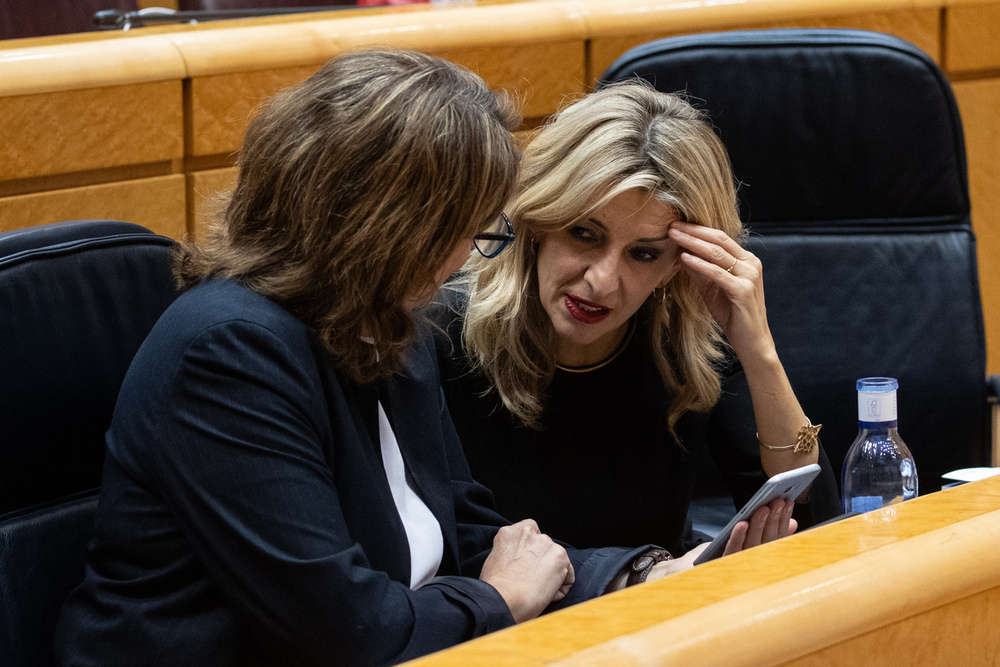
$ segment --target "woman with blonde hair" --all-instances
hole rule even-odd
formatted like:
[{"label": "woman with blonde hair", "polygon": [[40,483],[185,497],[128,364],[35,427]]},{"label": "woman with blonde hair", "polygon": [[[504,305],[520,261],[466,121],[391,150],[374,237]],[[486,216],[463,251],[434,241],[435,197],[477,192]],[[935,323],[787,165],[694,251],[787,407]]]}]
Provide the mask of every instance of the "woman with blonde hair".
[{"label": "woman with blonde hair", "polygon": [[488,256],[502,249],[493,226],[515,188],[519,157],[511,131],[521,120],[505,97],[491,92],[477,76],[445,61],[413,52],[375,49],[339,55],[308,80],[280,94],[252,121],[239,156],[237,186],[219,223],[202,243],[182,245],[174,267],[183,292],[155,326],[129,368],[107,437],[107,454],[96,526],[83,582],[69,597],[57,626],[56,661],[64,665],[382,665],[415,657],[535,616],[550,605],[564,605],[598,595],[647,548],[576,550],[557,545],[529,519],[511,525],[491,508],[489,493],[471,478],[442,397],[434,354],[418,311],[477,246]]},{"label": "woman with blonde hair", "polygon": [[[446,395],[474,476],[494,491],[500,511],[512,517],[531,515],[545,529],[575,545],[660,543],[676,554],[693,546],[684,522],[706,448],[724,470],[748,471],[734,497],[740,505],[767,476],[819,461],[825,468],[798,517],[809,522],[836,515],[836,486],[815,434],[785,375],[768,328],[759,260],[741,244],[746,234],[739,218],[735,185],[726,151],[704,115],[679,96],[660,93],[641,80],[606,87],[565,108],[540,130],[524,151],[519,191],[508,211],[516,237],[509,251],[494,261],[470,260],[462,279],[442,294],[452,307],[440,315],[451,338],[439,346]],[[748,545],[790,530],[791,502],[761,526],[742,526]]]}]

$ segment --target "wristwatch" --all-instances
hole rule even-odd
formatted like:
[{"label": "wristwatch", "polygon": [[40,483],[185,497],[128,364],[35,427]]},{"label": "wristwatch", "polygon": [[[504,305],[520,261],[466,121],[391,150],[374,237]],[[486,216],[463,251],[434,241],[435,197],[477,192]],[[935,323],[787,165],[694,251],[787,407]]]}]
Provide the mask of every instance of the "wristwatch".
[{"label": "wristwatch", "polygon": [[605,589],[605,594],[643,582],[648,578],[649,573],[657,563],[673,559],[672,555],[666,550],[658,547],[649,549],[637,556],[626,566],[619,571]]},{"label": "wristwatch", "polygon": [[646,551],[634,559],[628,569],[628,575],[626,581],[626,587],[645,582],[652,568],[658,563],[670,560],[674,557],[666,550],[661,548],[655,548]]}]

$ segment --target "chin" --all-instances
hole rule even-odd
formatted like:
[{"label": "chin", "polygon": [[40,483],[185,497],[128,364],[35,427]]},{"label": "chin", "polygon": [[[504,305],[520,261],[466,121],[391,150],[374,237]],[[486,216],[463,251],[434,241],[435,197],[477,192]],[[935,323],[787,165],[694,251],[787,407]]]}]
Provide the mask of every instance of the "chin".
[{"label": "chin", "polygon": [[[561,330],[556,327],[556,334],[563,342],[570,343],[577,346],[587,346],[597,343],[607,333],[606,331],[596,332],[582,331],[575,327],[567,330]],[[592,326],[590,325],[579,325],[582,326]]]}]

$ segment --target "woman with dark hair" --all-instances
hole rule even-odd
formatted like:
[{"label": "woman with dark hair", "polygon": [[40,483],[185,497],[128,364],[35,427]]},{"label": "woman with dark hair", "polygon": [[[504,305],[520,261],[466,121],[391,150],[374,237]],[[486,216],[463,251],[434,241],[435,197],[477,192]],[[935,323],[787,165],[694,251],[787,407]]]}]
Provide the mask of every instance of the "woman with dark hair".
[{"label": "woman with dark hair", "polygon": [[489,491],[473,482],[444,402],[434,355],[418,311],[477,246],[483,255],[496,255],[508,239],[501,210],[515,189],[519,157],[511,131],[520,121],[507,99],[488,90],[478,77],[443,60],[405,51],[373,50],[340,55],[305,82],[279,95],[252,121],[238,159],[238,182],[222,218],[201,245],[183,244],[176,257],[176,276],[185,291],[159,320],[129,368],[107,436],[107,454],[96,526],[83,583],[70,595],[57,626],[56,659],[62,665],[120,665],[383,664],[412,658],[535,616],[554,603],[563,605],[598,595],[647,548],[574,550],[556,544],[529,519],[512,525],[494,512]]},{"label": "woman with dark hair", "polygon": [[[818,522],[838,514],[836,483],[811,424],[799,404],[780,361],[766,321],[761,263],[742,243],[746,233],[739,218],[734,180],[726,150],[704,114],[679,96],[666,94],[639,80],[607,87],[568,105],[541,128],[524,151],[518,192],[507,211],[517,236],[510,250],[492,262],[472,257],[462,279],[441,295],[451,306],[441,312],[441,323],[451,336],[440,347],[444,390],[474,476],[494,492],[500,512],[512,518],[532,516],[543,529],[577,546],[655,542],[680,555],[700,540],[684,528],[699,469],[710,448],[720,468],[738,473],[735,500],[741,506],[768,476],[820,461],[825,471],[795,512],[801,521]],[[770,529],[744,524],[739,529],[753,544],[791,530],[791,502],[771,514]]]}]

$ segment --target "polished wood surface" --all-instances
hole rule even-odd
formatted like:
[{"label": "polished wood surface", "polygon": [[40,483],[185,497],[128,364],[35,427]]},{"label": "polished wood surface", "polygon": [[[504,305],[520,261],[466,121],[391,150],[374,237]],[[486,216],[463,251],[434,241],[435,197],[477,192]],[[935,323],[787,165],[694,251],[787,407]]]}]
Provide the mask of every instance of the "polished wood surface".
[{"label": "polished wood surface", "polygon": [[182,85],[180,80],[101,87],[0,98],[0,118],[5,138],[0,144],[0,179],[6,181],[46,175],[181,159],[184,154]]},{"label": "polished wood surface", "polygon": [[[507,89],[524,102],[525,136],[568,100],[589,90],[603,70],[629,47],[663,36],[717,30],[801,26],[861,28],[891,33],[913,42],[932,56],[954,82],[967,133],[974,224],[979,242],[981,282],[988,346],[988,372],[1000,372],[1000,281],[994,276],[1000,263],[1000,196],[995,186],[1000,162],[1000,105],[996,90],[1000,80],[1000,0],[662,0],[566,0],[515,2],[490,0],[484,3],[437,3],[236,20],[0,42],[0,116],[6,135],[0,146],[0,200],[6,229],[54,221],[46,216],[78,205],[97,215],[111,215],[123,208],[110,200],[101,208],[97,195],[112,183],[183,174],[190,180],[182,207],[163,206],[150,197],[136,219],[160,219],[165,210],[178,210],[180,217],[161,227],[195,234],[200,203],[191,184],[201,172],[230,167],[248,120],[271,94],[308,76],[326,60],[345,49],[374,44],[417,48],[471,67],[495,87]],[[46,194],[63,203],[55,209],[36,205]]]},{"label": "polished wood surface", "polygon": [[202,156],[237,151],[248,123],[258,108],[268,100],[273,94],[306,78],[318,69],[319,64],[315,65],[206,76],[194,78],[190,81],[189,108],[189,155]]},{"label": "polished wood surface", "polygon": [[187,71],[182,55],[168,39],[152,36],[121,37],[119,33],[113,37],[82,42],[72,41],[61,43],[50,38],[40,38],[38,47],[32,45],[35,40],[13,40],[14,47],[4,49],[5,43],[0,40],[0,96],[6,97],[168,80],[179,81],[185,78]]},{"label": "polished wood surface", "polygon": [[[949,7],[946,33],[943,38],[948,45],[948,58],[946,64],[948,70],[955,73],[979,70],[1000,68],[1000,33],[996,30],[1000,22],[1000,4],[991,3],[987,4],[968,4]],[[1000,72],[993,72],[992,76],[999,76]]]},{"label": "polished wood surface", "polygon": [[142,225],[157,233],[174,238],[180,238],[186,233],[185,190],[185,177],[182,173],[173,175],[124,181],[0,198],[0,232],[18,228],[17,221],[27,218],[42,221],[56,221],[97,218],[122,220]]},{"label": "polished wood surface", "polygon": [[332,17],[310,21],[287,21],[237,28],[220,27],[210,31],[189,32],[166,35],[184,56],[189,76],[196,77],[239,71],[317,64],[346,49],[375,44],[405,47],[430,52],[499,46],[527,46],[550,41],[583,40],[586,36],[582,19],[572,8],[573,3],[545,2],[498,5],[433,5],[426,11],[371,15],[342,16],[337,13],[318,15]]},{"label": "polished wood surface", "polygon": [[860,665],[867,667],[895,667],[901,664],[922,665],[996,665],[999,640],[996,626],[982,620],[1000,617],[1000,588],[994,587],[979,593],[966,597],[825,648],[784,664],[805,667]]},{"label": "polished wood surface", "polygon": [[973,227],[976,233],[979,262],[979,272],[985,322],[989,373],[1000,372],[1000,278],[1000,77],[956,81],[952,83],[965,131]]},{"label": "polished wood surface", "polygon": [[[566,96],[585,93],[585,50],[583,40],[544,42],[531,45],[460,49],[438,52],[440,56],[469,68],[490,82],[495,88],[513,91],[521,103],[522,114],[527,118],[545,117],[557,109]],[[273,94],[306,78],[320,66],[312,65],[202,76],[191,79],[190,114],[192,143],[191,154],[198,156],[238,151],[247,124],[257,109]]]},{"label": "polished wood surface", "polygon": [[[995,567],[1000,541],[1000,478],[991,478],[828,525],[701,566],[679,575],[612,594],[410,663],[417,667],[438,667],[477,664],[506,665],[684,665],[871,664],[865,652],[892,645],[894,664],[946,664],[925,660],[936,652],[956,650],[955,656],[969,659],[949,664],[992,664],[1000,655],[1000,625],[991,614],[1000,602],[1000,568]],[[958,629],[971,643],[961,648],[958,636],[947,640],[928,630],[937,624]]]},{"label": "polished wood surface", "polygon": [[225,195],[235,186],[236,178],[236,169],[232,167],[198,171],[189,175],[189,184],[188,201],[192,205],[191,218],[194,222],[191,232],[194,239],[204,239],[207,225],[223,211],[225,200]]}]

